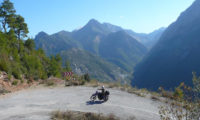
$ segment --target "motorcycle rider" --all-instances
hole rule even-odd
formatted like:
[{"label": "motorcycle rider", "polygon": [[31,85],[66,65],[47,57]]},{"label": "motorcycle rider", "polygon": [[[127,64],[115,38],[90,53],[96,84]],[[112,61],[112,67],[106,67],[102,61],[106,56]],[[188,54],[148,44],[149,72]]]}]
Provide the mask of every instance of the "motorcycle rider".
[{"label": "motorcycle rider", "polygon": [[96,93],[92,94],[92,96],[90,98],[91,101],[95,101],[96,100],[96,96],[99,100],[103,100],[104,102],[108,100],[110,92],[109,94],[109,91],[105,90],[105,87],[103,86],[99,89],[96,90],[101,90],[101,92],[99,91],[100,92],[96,91]]},{"label": "motorcycle rider", "polygon": [[105,96],[105,89],[104,85],[101,87],[102,88],[97,90],[101,90],[102,97],[103,96]]}]

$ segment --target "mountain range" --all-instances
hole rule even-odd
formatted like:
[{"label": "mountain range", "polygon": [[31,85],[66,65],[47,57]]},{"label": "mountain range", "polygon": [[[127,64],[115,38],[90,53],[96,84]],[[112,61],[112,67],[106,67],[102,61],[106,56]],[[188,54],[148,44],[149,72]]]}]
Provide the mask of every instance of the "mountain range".
[{"label": "mountain range", "polygon": [[146,88],[150,89],[155,90],[160,86],[164,87],[166,89],[172,89],[177,86],[182,82],[188,85],[192,85],[192,71],[199,73],[200,71],[200,33],[200,0],[196,0],[188,9],[181,14],[177,20],[168,27],[162,35],[158,42],[135,68],[134,77],[132,84],[133,86],[137,86],[140,88]]},{"label": "mountain range", "polygon": [[[118,26],[107,23],[101,23],[94,19],[91,19],[85,26],[80,29],[71,32],[63,31],[50,35],[44,32],[41,32],[36,35],[35,39],[36,49],[43,48],[47,55],[51,55],[60,54],[63,59],[63,64],[67,60],[71,61],[73,67],[73,71],[81,73],[89,72],[93,77],[98,79],[102,81],[115,81],[120,78],[123,81],[129,79],[133,71],[134,66],[143,58],[150,48],[154,45],[165,29],[160,29],[149,34],[137,33],[130,30],[124,29]],[[119,78],[119,75],[124,76]],[[123,77],[125,76],[128,78]]]}]

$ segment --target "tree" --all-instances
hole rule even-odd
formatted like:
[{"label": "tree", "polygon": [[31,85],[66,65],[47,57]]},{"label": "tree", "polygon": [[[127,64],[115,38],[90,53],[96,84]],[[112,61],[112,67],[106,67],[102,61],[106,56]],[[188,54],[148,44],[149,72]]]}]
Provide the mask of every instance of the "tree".
[{"label": "tree", "polygon": [[84,79],[88,82],[91,80],[89,74],[87,73],[85,74],[84,75]]},{"label": "tree", "polygon": [[48,76],[61,77],[61,73],[62,69],[61,64],[61,59],[60,55],[55,55],[57,56],[51,56],[49,65],[49,69],[48,72],[49,70]]},{"label": "tree", "polygon": [[1,6],[0,7],[0,17],[2,26],[4,30],[4,33],[7,33],[7,27],[9,27],[13,22],[14,24],[15,19],[14,21],[14,16],[16,11],[15,10],[12,2],[9,1],[11,0],[4,0]]},{"label": "tree", "polygon": [[8,0],[3,0],[3,1],[0,5],[0,25],[3,29],[0,33],[0,71],[4,71],[8,73],[8,78],[12,78],[11,77],[12,74],[15,78],[20,79],[25,77],[30,80],[46,79],[47,78],[47,74],[49,75],[53,75],[60,78],[62,69],[61,64],[61,56],[57,55],[51,58],[51,59],[45,55],[44,51],[40,49],[36,50],[34,49],[35,47],[34,41],[31,39],[29,39],[24,42],[21,38],[23,37],[27,37],[28,29],[23,17],[15,14],[15,10],[13,4]]},{"label": "tree", "polygon": [[30,51],[34,50],[35,46],[34,40],[30,39],[29,39],[25,41],[25,45]]},{"label": "tree", "polygon": [[23,37],[27,37],[28,32],[29,33],[27,25],[25,22],[24,18],[22,16],[18,15],[16,15],[14,19],[14,23],[11,24],[11,28],[14,29],[15,33],[17,36],[18,40],[22,39],[21,38],[21,35]]},{"label": "tree", "polygon": [[72,71],[70,64],[71,63],[67,60],[65,64],[65,70],[68,72]]}]

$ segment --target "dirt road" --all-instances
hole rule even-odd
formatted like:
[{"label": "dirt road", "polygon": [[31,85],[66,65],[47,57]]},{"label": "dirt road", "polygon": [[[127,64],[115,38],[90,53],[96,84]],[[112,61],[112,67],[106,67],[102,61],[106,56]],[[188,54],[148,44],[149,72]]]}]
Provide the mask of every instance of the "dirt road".
[{"label": "dirt road", "polygon": [[158,107],[161,103],[152,100],[148,98],[138,97],[137,95],[131,94],[117,90],[109,89],[110,93],[111,93],[110,98],[108,102],[102,104],[97,102],[93,104],[89,102],[89,98],[91,94],[95,92],[97,88],[85,87],[63,87],[49,88],[45,88],[33,89],[29,90],[25,90],[10,94],[5,97],[0,97],[0,120],[50,120],[50,112],[57,110],[71,110],[87,112],[103,113],[106,114],[112,113],[121,118],[121,119],[130,117],[131,116],[135,116],[137,120],[159,120]]}]

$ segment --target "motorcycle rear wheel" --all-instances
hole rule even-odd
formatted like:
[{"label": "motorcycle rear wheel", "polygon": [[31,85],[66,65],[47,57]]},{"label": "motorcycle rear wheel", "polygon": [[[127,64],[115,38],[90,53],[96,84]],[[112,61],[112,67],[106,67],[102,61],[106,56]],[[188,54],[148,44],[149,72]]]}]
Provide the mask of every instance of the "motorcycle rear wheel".
[{"label": "motorcycle rear wheel", "polygon": [[107,100],[108,102],[109,97],[107,94],[104,98],[105,103]]}]

